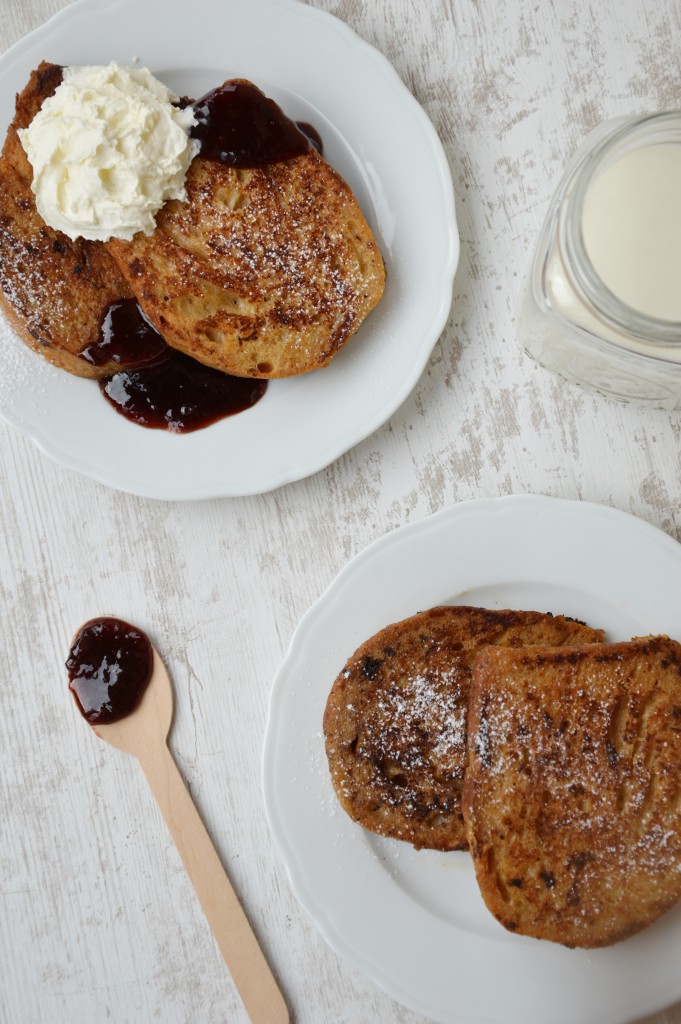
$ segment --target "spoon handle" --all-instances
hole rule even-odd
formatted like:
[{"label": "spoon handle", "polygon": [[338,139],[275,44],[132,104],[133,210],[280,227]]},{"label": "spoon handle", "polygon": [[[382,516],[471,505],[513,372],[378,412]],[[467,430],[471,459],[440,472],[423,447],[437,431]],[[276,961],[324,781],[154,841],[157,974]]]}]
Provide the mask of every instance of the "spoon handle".
[{"label": "spoon handle", "polygon": [[289,1024],[289,1014],[284,1000],[190,795],[167,746],[151,744],[139,758],[153,794],[164,818],[246,1010],[253,1024]]}]

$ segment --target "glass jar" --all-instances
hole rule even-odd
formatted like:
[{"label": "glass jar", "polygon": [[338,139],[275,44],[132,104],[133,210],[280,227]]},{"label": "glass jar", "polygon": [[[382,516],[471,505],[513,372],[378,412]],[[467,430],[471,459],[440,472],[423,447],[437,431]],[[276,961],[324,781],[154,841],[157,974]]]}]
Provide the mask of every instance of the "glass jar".
[{"label": "glass jar", "polygon": [[[657,188],[655,176],[638,175],[628,154],[665,143],[674,149],[647,151],[656,159],[681,156],[681,111],[672,111],[639,118],[622,118],[605,123],[591,133],[570,162],[554,196],[543,227],[520,308],[518,332],[527,353],[543,366],[572,381],[621,401],[637,401],[657,408],[681,409],[681,313],[670,320],[637,306],[628,303],[629,293],[612,291],[596,268],[592,258],[596,250],[586,248],[584,225],[585,204],[592,203],[598,179],[611,167],[630,168],[627,184],[629,191]],[[666,251],[651,253],[664,262],[664,288],[668,289],[672,312],[681,301],[681,206],[673,209],[665,231],[673,258],[668,260]],[[617,211],[619,192],[609,182],[603,195],[611,209],[625,218],[631,215],[631,203]],[[625,249],[623,255],[634,254],[645,271],[656,265],[643,250]],[[649,193],[650,202],[659,203],[658,215],[664,216],[664,196]],[[677,292],[670,291],[672,279],[677,283]],[[636,272],[637,264],[626,269]]]}]

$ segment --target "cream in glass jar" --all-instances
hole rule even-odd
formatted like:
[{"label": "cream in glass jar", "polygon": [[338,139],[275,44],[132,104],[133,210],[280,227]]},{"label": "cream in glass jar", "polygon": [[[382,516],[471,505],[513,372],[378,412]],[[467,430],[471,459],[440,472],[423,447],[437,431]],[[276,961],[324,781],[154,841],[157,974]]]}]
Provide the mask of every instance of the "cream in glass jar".
[{"label": "cream in glass jar", "polygon": [[543,365],[570,380],[621,400],[642,402],[653,407],[681,408],[681,110],[607,123],[591,134],[569,165],[555,195],[540,238],[520,311],[519,333],[527,352]]}]

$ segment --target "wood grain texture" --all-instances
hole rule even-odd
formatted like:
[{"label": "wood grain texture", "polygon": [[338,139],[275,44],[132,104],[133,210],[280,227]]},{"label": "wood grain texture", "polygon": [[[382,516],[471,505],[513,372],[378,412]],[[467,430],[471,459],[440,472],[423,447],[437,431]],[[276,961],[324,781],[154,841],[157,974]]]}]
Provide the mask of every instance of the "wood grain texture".
[{"label": "wood grain texture", "polygon": [[[681,415],[621,406],[566,385],[529,362],[517,344],[513,322],[519,290],[552,191],[566,161],[589,128],[608,116],[681,106],[677,56],[681,37],[681,9],[675,0],[553,0],[531,5],[516,1],[316,0],[385,54],[431,117],[445,145],[454,178],[463,251],[449,322],[414,393],[382,429],[317,476],[260,498],[167,505],[119,494],[52,464],[18,433],[0,424],[0,458],[4,499],[0,505],[0,571],[5,647],[0,683],[0,886],[1,1022],[39,1024],[160,1021],[243,1024],[246,1018],[172,843],[135,762],[99,744],[71,707],[62,666],[70,638],[78,624],[95,614],[118,614],[147,630],[171,670],[177,714],[170,741],[180,768],[299,1024],[417,1024],[420,1017],[401,1008],[333,954],[293,898],[268,836],[260,789],[260,755],[269,687],[297,622],[349,558],[385,532],[462,499],[526,491],[601,502],[637,514],[681,540]],[[0,32],[2,50],[65,5],[61,0],[4,0]],[[649,1019],[648,1024],[681,1024],[680,1006]]]}]

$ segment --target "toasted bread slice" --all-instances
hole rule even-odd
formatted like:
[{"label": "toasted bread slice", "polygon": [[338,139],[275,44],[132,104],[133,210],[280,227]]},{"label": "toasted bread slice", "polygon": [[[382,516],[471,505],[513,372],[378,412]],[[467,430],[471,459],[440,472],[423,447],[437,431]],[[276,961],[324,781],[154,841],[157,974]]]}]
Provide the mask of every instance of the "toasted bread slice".
[{"label": "toasted bread slice", "polygon": [[168,202],[157,215],[157,229],[149,236],[139,233],[129,242],[114,239],[106,243],[152,324],[168,343],[205,364],[238,376],[265,378],[289,377],[325,366],[352,335],[383,294],[385,276],[383,262],[370,229],[348,185],[315,150],[292,158],[252,169],[236,168],[198,156],[192,162],[186,180],[188,202]]},{"label": "toasted bread slice", "polygon": [[463,805],[470,847],[481,892],[489,909],[509,930],[574,946],[595,947],[612,944],[640,930],[669,908],[681,895],[681,646],[663,636],[629,642],[578,647],[516,650],[488,649],[479,655],[474,665],[469,714],[469,765],[465,780]]},{"label": "toasted bread slice", "polygon": [[32,170],[16,131],[28,126],[44,100],[53,93],[61,81],[62,68],[43,62],[32,74],[28,84],[17,97],[15,116],[8,132],[0,160],[0,304],[11,325],[26,344],[54,364],[78,376],[89,377],[105,376],[116,369],[115,363],[94,367],[77,355],[81,350],[97,340],[102,320],[111,302],[133,296],[113,259],[100,243],[81,240],[74,241],[47,226],[38,213],[31,186]]},{"label": "toasted bread slice", "polygon": [[476,654],[486,645],[575,644],[603,640],[603,632],[563,617],[527,611],[495,611],[463,606],[446,606],[431,609],[383,629],[355,651],[333,685],[324,714],[324,733],[332,781],[341,804],[352,818],[373,832],[411,842],[414,846],[445,850],[463,849],[467,845],[461,806],[461,793],[466,765],[466,732],[471,665]]}]

